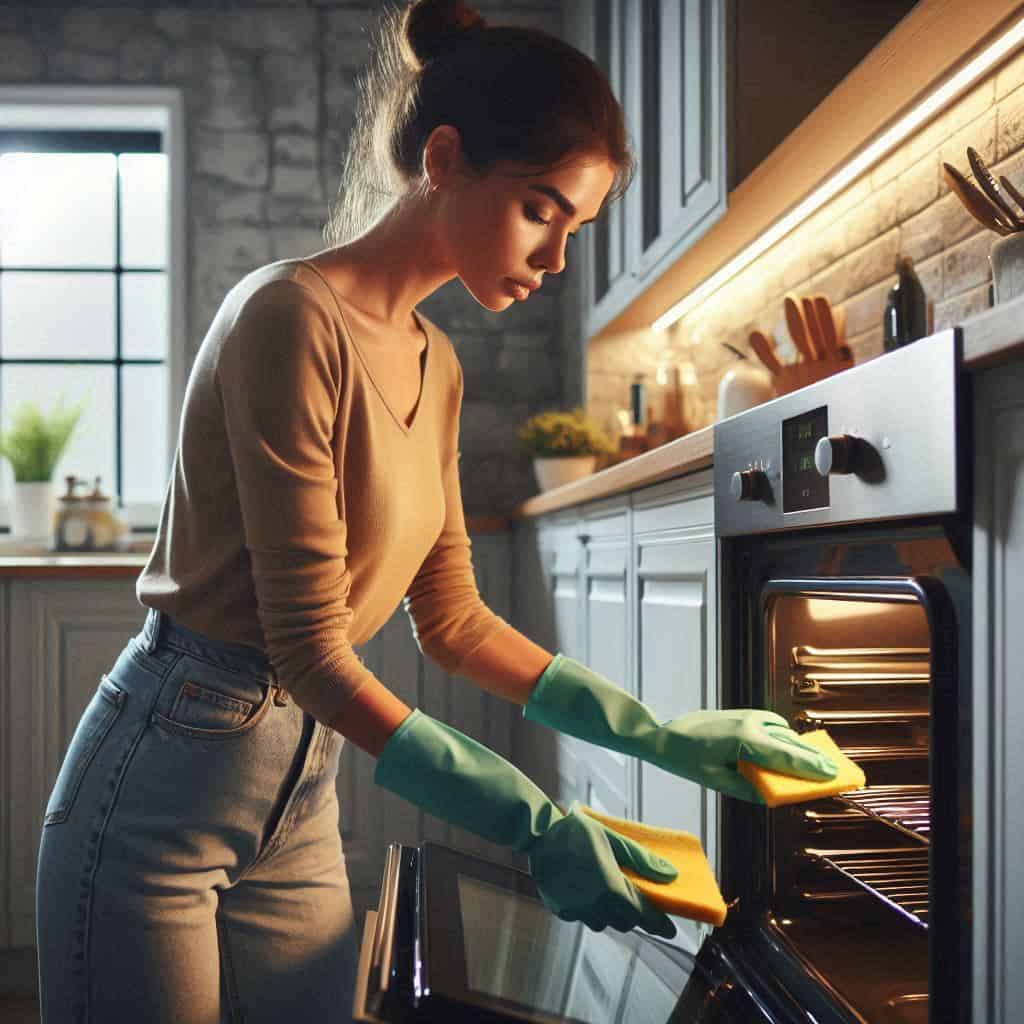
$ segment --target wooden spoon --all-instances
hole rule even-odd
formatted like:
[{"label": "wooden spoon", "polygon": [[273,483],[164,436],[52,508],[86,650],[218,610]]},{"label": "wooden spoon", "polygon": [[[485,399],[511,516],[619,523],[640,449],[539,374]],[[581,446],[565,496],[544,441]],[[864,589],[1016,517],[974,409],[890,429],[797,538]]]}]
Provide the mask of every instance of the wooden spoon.
[{"label": "wooden spoon", "polygon": [[756,330],[751,332],[749,339],[750,345],[761,361],[772,374],[778,374],[783,368],[776,352],[773,340],[761,332]]},{"label": "wooden spoon", "polygon": [[839,356],[837,334],[831,305],[827,297],[822,294],[817,294],[812,299],[817,318],[825,355],[829,359],[838,360]]},{"label": "wooden spoon", "polygon": [[784,298],[784,309],[787,326],[791,337],[798,350],[805,360],[813,361],[816,357],[808,332],[799,300],[794,294],[788,293]]},{"label": "wooden spoon", "polygon": [[852,351],[846,343],[846,312],[844,307],[832,307],[833,319],[835,327],[837,346],[837,352],[840,360],[847,361],[852,363],[854,358]]},{"label": "wooden spoon", "polygon": [[976,180],[981,188],[992,202],[1002,211],[1005,220],[1016,230],[1024,230],[1024,223],[1003,196],[998,185],[989,169],[975,149],[967,146],[967,156]]},{"label": "wooden spoon", "polygon": [[819,359],[823,358],[826,352],[822,329],[814,302],[812,298],[802,297],[801,304],[805,322],[815,351],[815,357]]},{"label": "wooden spoon", "polygon": [[943,174],[948,185],[957,195],[967,210],[979,223],[1001,235],[1009,235],[1013,229],[1003,221],[1001,212],[980,189],[975,186],[950,164],[943,162]]}]

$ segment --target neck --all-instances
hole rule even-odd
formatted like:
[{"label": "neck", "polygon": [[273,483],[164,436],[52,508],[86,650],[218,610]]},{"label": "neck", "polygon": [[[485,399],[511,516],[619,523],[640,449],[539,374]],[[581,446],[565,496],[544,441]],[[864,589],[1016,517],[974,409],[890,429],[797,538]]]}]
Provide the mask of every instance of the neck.
[{"label": "neck", "polygon": [[381,325],[404,329],[414,325],[412,309],[455,275],[443,238],[436,203],[417,197],[394,203],[370,229],[349,243],[317,254],[316,261],[329,270],[346,293],[346,298]]}]

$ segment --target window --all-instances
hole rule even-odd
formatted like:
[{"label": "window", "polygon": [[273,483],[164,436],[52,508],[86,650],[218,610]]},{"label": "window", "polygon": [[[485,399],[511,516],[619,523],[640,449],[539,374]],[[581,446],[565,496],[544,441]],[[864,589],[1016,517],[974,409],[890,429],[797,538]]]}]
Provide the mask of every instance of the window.
[{"label": "window", "polygon": [[[181,137],[180,97],[168,90],[73,89],[0,87],[0,424],[6,427],[20,403],[27,400],[46,409],[85,401],[85,412],[53,475],[55,492],[63,492],[65,476],[73,475],[91,485],[100,476],[104,493],[117,495],[120,515],[137,530],[155,527],[166,488],[182,391],[181,161],[170,145]],[[0,459],[0,530],[7,523],[13,475],[8,461]]]}]

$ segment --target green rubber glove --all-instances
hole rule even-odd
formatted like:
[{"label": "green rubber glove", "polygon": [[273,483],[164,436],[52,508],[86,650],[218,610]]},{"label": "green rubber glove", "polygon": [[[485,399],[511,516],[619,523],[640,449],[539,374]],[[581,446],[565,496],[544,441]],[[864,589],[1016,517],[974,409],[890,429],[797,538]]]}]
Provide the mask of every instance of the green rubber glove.
[{"label": "green rubber glove", "polygon": [[618,833],[583,813],[575,801],[565,815],[528,777],[504,758],[457,730],[414,709],[393,734],[376,761],[375,782],[434,815],[488,839],[527,854],[531,873],[545,905],[564,921],[579,920],[598,932],[608,926],[624,932],[636,926],[669,939],[677,932],[669,917],[651,905],[622,873],[621,864],[657,882],[671,882],[678,873],[674,867],[633,840]]},{"label": "green rubber glove", "polygon": [[833,779],[838,769],[833,760],[799,739],[782,716],[769,711],[745,709],[694,711],[659,725],[650,709],[607,679],[573,659],[558,653],[538,680],[524,708],[523,717],[593,743],[649,762],[665,770],[726,794],[753,802],[763,802],[754,787],[736,771],[739,758],[793,776],[817,780]]}]

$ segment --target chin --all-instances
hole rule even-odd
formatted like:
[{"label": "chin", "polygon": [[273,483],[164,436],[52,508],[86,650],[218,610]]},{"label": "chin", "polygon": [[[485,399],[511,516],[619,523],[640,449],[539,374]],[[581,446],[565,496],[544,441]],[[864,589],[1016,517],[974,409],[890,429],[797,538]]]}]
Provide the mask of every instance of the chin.
[{"label": "chin", "polygon": [[478,304],[492,312],[501,312],[515,304],[516,299],[500,291],[492,291],[482,292],[472,287],[463,280],[463,285],[467,291]]}]

